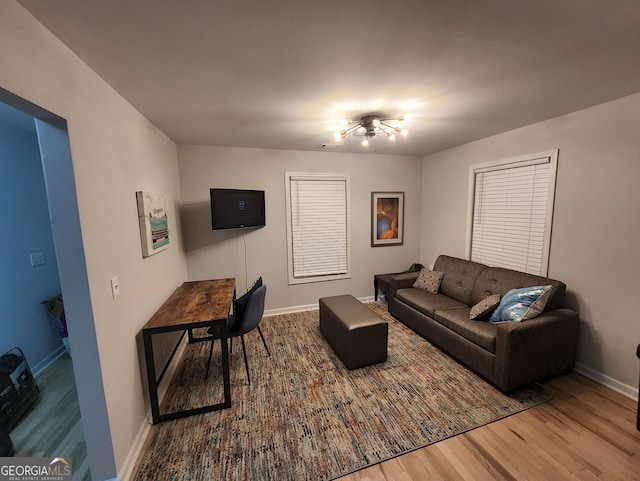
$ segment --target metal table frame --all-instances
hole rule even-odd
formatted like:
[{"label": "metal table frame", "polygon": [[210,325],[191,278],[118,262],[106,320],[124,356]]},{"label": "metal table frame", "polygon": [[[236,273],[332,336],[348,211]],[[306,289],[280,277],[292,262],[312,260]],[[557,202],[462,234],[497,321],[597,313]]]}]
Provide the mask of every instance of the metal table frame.
[{"label": "metal table frame", "polygon": [[[216,281],[197,281],[193,283],[185,283],[173,293],[142,330],[151,411],[153,424],[231,407],[231,397],[229,363],[229,355],[227,339],[227,318],[232,300],[235,296],[235,279],[223,279]],[[158,386],[164,375],[166,369],[157,377],[153,354],[153,335],[162,333],[178,331],[187,331],[189,343],[210,341],[212,336],[194,337],[193,329],[210,327],[215,325],[222,326],[222,364],[224,391],[224,401],[220,403],[166,413],[160,413],[160,407],[158,397]],[[216,298],[215,288],[221,281],[226,281],[224,288],[228,289],[231,280],[233,293],[232,298],[226,290],[223,295],[230,298],[226,312],[223,317],[220,313],[215,318],[206,320],[192,320],[186,312],[183,318],[177,314],[184,304],[185,313],[193,303],[188,291],[181,299],[181,297],[187,289],[182,287],[189,284],[189,288],[197,283],[211,283],[213,290],[208,297]],[[226,298],[222,303],[222,311],[217,305],[219,312],[225,312]],[[199,302],[206,307],[207,299],[203,299]],[[167,362],[167,366],[175,354],[176,348]],[[171,316],[171,320],[166,320],[167,313]]]}]

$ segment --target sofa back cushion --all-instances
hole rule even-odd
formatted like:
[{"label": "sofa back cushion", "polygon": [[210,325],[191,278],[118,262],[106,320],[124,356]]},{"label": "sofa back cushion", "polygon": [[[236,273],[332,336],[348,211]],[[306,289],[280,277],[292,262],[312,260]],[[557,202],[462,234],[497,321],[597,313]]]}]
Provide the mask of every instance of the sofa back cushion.
[{"label": "sofa back cushion", "polygon": [[503,296],[511,289],[535,286],[550,285],[552,286],[548,301],[543,312],[562,307],[566,285],[562,282],[548,278],[525,273],[508,269],[495,267],[489,267],[481,272],[477,278],[471,294],[471,303],[472,305],[489,296],[495,294],[499,294]]},{"label": "sofa back cushion", "polygon": [[444,275],[438,292],[461,302],[469,306],[476,303],[471,301],[471,295],[476,279],[480,273],[488,268],[486,265],[467,260],[444,255],[440,255],[435,262],[433,270],[443,272]]}]

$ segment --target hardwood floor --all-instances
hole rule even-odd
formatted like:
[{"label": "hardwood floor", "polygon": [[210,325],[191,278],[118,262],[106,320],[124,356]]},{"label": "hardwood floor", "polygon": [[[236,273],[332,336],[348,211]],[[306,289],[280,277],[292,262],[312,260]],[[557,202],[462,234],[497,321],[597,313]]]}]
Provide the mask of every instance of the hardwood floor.
[{"label": "hardwood floor", "polygon": [[10,433],[15,449],[15,456],[28,457],[72,457],[73,481],[91,481],[85,444],[71,360],[68,355],[64,354],[36,379],[40,392],[40,397],[33,406]]},{"label": "hardwood floor", "polygon": [[561,376],[547,383],[554,393],[553,398],[547,403],[507,418],[343,477],[338,481],[360,481],[485,480],[521,481],[526,480],[640,480],[640,433],[636,428],[636,402],[576,373],[566,376]]}]

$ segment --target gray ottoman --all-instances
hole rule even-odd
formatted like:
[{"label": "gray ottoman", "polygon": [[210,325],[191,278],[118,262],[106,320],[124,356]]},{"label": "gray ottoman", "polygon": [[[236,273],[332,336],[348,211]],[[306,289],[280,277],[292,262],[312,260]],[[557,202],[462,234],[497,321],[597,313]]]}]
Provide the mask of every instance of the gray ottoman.
[{"label": "gray ottoman", "polygon": [[337,355],[349,370],[385,361],[387,357],[388,324],[375,313],[351,295],[342,295],[319,299],[320,330]]}]

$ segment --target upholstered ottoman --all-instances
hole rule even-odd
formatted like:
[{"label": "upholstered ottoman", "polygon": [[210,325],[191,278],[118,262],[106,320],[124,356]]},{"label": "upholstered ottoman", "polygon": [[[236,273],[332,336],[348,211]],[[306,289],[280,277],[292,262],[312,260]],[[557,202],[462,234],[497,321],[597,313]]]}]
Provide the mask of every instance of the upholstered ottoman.
[{"label": "upholstered ottoman", "polygon": [[337,355],[343,362],[348,369],[354,369],[385,361],[387,357],[388,324],[374,312],[351,295],[342,295],[319,299],[320,330]]}]

